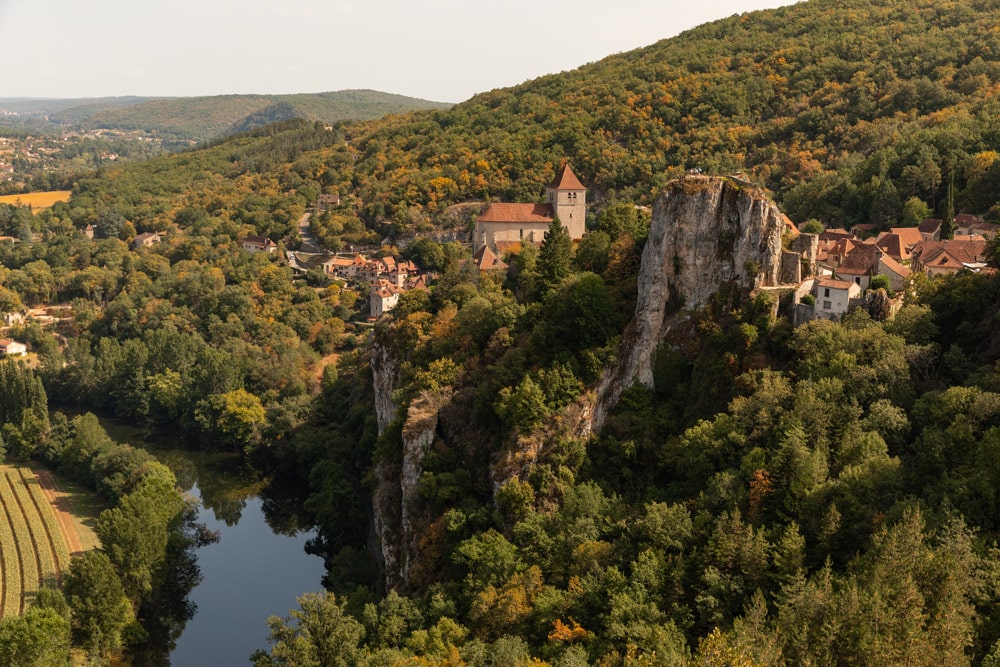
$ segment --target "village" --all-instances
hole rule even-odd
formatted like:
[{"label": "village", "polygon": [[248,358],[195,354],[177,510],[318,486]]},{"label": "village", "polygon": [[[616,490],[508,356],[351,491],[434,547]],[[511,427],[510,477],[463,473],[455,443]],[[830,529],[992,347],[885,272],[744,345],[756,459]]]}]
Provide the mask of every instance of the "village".
[{"label": "village", "polygon": [[[917,273],[930,278],[967,271],[975,273],[994,270],[987,265],[987,246],[1000,230],[1000,225],[988,223],[973,214],[955,215],[953,239],[941,239],[943,219],[926,218],[916,227],[894,227],[877,233],[871,224],[857,225],[850,230],[830,228],[818,234],[800,233],[793,223],[788,221],[792,247],[800,251],[801,264],[809,268],[798,283],[793,296],[795,325],[811,319],[840,320],[851,308],[864,307],[881,319],[891,317],[903,306],[903,294]],[[875,300],[863,298],[867,290],[884,289],[887,299]]]}]

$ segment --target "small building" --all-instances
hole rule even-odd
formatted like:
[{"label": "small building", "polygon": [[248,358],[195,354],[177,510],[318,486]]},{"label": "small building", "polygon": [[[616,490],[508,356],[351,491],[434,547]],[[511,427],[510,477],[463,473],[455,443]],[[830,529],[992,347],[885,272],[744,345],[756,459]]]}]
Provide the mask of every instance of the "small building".
[{"label": "small building", "polygon": [[929,218],[925,218],[917,227],[921,235],[921,241],[939,241],[940,237],[941,227],[943,223],[943,219]]},{"label": "small building", "polygon": [[27,352],[26,344],[8,339],[0,339],[0,354],[11,356],[25,356]]},{"label": "small building", "polygon": [[161,237],[158,233],[152,232],[150,233],[142,233],[134,237],[132,244],[133,248],[149,247],[161,241]]},{"label": "small building", "polygon": [[493,271],[507,271],[508,265],[499,258],[489,247],[485,245],[477,251],[473,257],[473,260],[479,272],[482,273]]},{"label": "small building", "polygon": [[922,242],[914,249],[912,266],[914,271],[924,272],[928,277],[956,273],[964,269],[977,272],[986,267],[986,251],[989,243],[981,237],[976,238]]},{"label": "small building", "polygon": [[387,282],[382,284],[373,286],[371,291],[370,302],[370,317],[377,318],[391,310],[397,305],[403,290]]},{"label": "small building", "polygon": [[277,250],[277,244],[267,237],[255,236],[251,235],[244,237],[241,241],[242,249],[252,254],[261,251],[271,254]]},{"label": "small building", "polygon": [[315,207],[318,212],[323,212],[340,204],[341,200],[339,194],[335,193],[331,194],[319,194]]},{"label": "small building", "polygon": [[857,282],[838,280],[824,277],[816,282],[816,290],[815,317],[833,320],[839,320],[848,310],[851,300],[860,297],[862,290]]},{"label": "small building", "polygon": [[95,229],[92,224],[88,224],[84,230],[84,234],[89,240],[93,240],[95,235]]}]

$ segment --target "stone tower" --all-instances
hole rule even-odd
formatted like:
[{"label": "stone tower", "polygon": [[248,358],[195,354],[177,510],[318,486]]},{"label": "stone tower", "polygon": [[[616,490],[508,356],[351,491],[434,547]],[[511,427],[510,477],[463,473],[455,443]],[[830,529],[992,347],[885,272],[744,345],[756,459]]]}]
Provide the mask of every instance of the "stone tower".
[{"label": "stone tower", "polygon": [[568,164],[564,164],[558,171],[556,177],[546,190],[546,202],[552,206],[553,212],[567,229],[571,238],[575,240],[582,238],[585,231],[586,207],[586,189],[571,169]]}]

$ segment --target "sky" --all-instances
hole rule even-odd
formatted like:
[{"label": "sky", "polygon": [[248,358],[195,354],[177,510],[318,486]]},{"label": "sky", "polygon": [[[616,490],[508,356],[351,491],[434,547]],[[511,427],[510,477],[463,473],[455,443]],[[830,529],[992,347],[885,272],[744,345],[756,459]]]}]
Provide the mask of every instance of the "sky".
[{"label": "sky", "polygon": [[648,45],[705,22],[753,10],[794,4],[787,0],[435,0],[0,0],[0,97],[190,96],[253,93],[271,94],[308,93],[350,89],[370,89],[445,102],[459,102],[483,91],[515,85],[543,75],[572,69],[615,53]]}]

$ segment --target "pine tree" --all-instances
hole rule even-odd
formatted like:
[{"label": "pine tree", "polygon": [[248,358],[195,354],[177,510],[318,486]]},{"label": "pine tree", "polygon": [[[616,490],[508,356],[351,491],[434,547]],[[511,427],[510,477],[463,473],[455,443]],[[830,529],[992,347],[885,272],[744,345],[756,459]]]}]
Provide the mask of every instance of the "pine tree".
[{"label": "pine tree", "polygon": [[942,223],[940,236],[941,240],[952,239],[954,235],[954,219],[955,215],[954,204],[954,173],[951,172],[947,193],[946,209]]},{"label": "pine tree", "polygon": [[567,228],[563,226],[559,218],[555,216],[543,241],[538,258],[538,270],[543,288],[547,291],[558,287],[571,272],[572,252],[572,241]]}]

